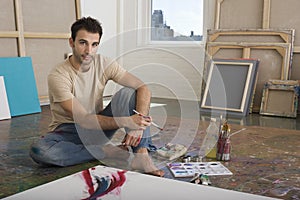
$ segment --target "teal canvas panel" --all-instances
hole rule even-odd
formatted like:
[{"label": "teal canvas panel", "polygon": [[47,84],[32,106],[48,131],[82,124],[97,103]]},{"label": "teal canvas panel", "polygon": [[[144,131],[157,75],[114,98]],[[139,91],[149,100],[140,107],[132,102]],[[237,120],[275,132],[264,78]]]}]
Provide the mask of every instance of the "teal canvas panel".
[{"label": "teal canvas panel", "polygon": [[0,58],[0,76],[4,76],[8,102],[10,108],[11,116],[17,116],[35,113],[41,112],[41,109],[38,96],[37,90],[36,83],[33,70],[31,57],[8,57],[4,58]]}]

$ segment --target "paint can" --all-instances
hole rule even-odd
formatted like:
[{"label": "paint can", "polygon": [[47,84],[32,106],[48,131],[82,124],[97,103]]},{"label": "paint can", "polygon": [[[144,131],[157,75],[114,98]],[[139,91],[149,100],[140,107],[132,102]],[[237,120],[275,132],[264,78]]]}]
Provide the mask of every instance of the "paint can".
[{"label": "paint can", "polygon": [[211,181],[210,181],[208,176],[203,174],[195,173],[195,176],[189,181],[192,183],[204,185],[211,185]]},{"label": "paint can", "polygon": [[222,137],[220,136],[218,140],[217,147],[217,156],[216,154],[217,160],[222,161],[230,161],[230,155],[231,147],[230,138],[228,137]]},{"label": "paint can", "polygon": [[186,156],[184,157],[183,158],[183,162],[186,163],[190,162],[191,160],[191,156]]}]

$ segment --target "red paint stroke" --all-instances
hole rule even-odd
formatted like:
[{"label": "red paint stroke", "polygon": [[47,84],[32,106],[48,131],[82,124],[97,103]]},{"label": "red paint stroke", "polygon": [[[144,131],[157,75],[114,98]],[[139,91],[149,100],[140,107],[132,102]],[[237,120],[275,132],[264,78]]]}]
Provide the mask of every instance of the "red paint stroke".
[{"label": "red paint stroke", "polygon": [[112,174],[112,180],[111,184],[107,190],[99,196],[98,197],[104,196],[105,195],[117,188],[121,187],[121,186],[125,183],[126,179],[125,173],[128,171],[118,171],[117,174],[119,175]]},{"label": "red paint stroke", "polygon": [[[117,171],[117,174],[111,174],[111,183],[107,190],[99,194],[96,194],[97,193],[97,188],[96,191],[94,189],[92,179],[92,175],[91,175],[89,170],[83,170],[82,173],[84,179],[89,189],[88,190],[90,197],[89,197],[84,200],[92,199],[96,199],[103,196],[116,189],[121,187],[126,181],[126,178],[125,173],[128,171]],[[97,196],[92,196],[95,195]]]},{"label": "red paint stroke", "polygon": [[84,179],[88,187],[88,191],[91,196],[95,191],[94,190],[94,189],[91,175],[89,170],[87,169],[88,170],[83,170],[82,173]]}]

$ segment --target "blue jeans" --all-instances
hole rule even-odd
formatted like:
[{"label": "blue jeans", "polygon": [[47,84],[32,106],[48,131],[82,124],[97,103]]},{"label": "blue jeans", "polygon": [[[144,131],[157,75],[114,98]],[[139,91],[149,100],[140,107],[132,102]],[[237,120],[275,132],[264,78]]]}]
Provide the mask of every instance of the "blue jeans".
[{"label": "blue jeans", "polygon": [[[60,124],[54,131],[48,133],[32,144],[30,151],[31,158],[37,163],[46,165],[67,166],[83,163],[97,159],[99,160],[103,159],[105,155],[101,148],[101,147],[109,142],[117,130],[95,130],[85,129],[74,123]],[[102,111],[98,114],[113,117],[130,116],[134,114],[132,109],[135,109],[136,101],[136,90],[129,88],[123,88],[114,95],[109,105]],[[135,152],[140,148],[146,148],[149,150],[155,150],[150,135],[150,128],[148,127],[143,133],[142,139],[137,147],[132,147],[133,152]],[[126,132],[130,131],[125,128]]]}]

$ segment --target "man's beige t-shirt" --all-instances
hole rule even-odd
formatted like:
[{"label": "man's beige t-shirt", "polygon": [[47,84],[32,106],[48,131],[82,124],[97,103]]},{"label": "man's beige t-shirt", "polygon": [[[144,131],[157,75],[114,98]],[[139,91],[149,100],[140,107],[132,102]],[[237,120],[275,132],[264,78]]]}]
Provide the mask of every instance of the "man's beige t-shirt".
[{"label": "man's beige t-shirt", "polygon": [[70,63],[69,58],[52,69],[48,77],[48,85],[50,105],[52,116],[52,121],[48,128],[52,131],[61,124],[64,123],[75,123],[73,117],[68,116],[59,103],[76,97],[86,110],[88,113],[95,114],[100,112],[103,108],[103,94],[105,86],[109,80],[112,80],[118,82],[123,75],[125,74],[126,70],[120,66],[117,62],[101,55],[97,54],[94,60],[90,65],[89,71],[81,72],[75,70]]}]

